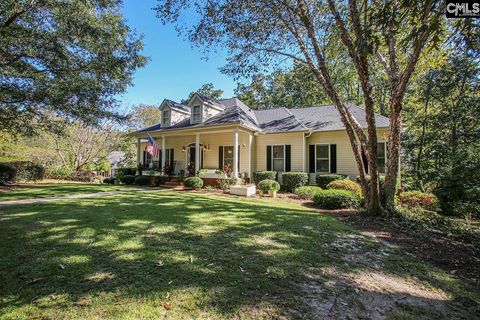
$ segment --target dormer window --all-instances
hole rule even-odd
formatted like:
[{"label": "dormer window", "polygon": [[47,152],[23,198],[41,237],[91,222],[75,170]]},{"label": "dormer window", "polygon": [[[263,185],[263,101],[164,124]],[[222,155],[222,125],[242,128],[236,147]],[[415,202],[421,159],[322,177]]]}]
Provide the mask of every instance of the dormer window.
[{"label": "dormer window", "polygon": [[202,112],[201,107],[200,105],[194,105],[192,109],[192,118],[193,122],[198,123],[196,122],[201,122],[202,115],[201,112]]},{"label": "dormer window", "polygon": [[170,110],[166,109],[164,111],[163,109],[162,116],[162,125],[169,125],[170,121]]}]

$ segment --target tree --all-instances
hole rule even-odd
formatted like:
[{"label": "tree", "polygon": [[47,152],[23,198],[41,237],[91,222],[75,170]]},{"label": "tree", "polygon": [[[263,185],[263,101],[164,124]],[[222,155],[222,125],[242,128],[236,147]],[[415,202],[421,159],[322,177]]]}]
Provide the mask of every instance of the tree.
[{"label": "tree", "polygon": [[85,123],[96,124],[106,118],[120,118],[119,114],[114,111],[117,106],[115,95],[122,93],[131,82],[134,71],[146,63],[146,58],[139,54],[143,43],[126,24],[119,10],[120,1],[116,0],[99,1],[95,0],[75,1],[39,0],[2,0],[0,6],[0,126],[9,132],[31,134],[39,128],[52,126],[51,112],[57,116],[80,120]]},{"label": "tree", "polygon": [[[177,23],[178,29],[187,33],[192,42],[205,48],[226,47],[230,53],[227,65],[222,69],[227,73],[237,75],[249,75],[285,59],[290,59],[305,65],[315,77],[329,98],[337,107],[349,138],[360,175],[360,179],[368,211],[373,214],[380,214],[384,211],[381,202],[376,152],[377,138],[374,111],[375,101],[373,75],[382,73],[388,84],[388,113],[390,118],[385,185],[385,204],[388,209],[393,209],[398,177],[403,101],[406,89],[423,51],[438,42],[444,21],[444,11],[441,1],[411,1],[405,0],[393,1],[356,1],[328,0],[324,2],[300,0],[251,0],[241,1],[227,0],[212,2],[159,0],[156,10],[163,23]],[[353,65],[360,84],[366,116],[367,128],[366,133],[349,111],[332,78],[331,67],[328,62],[335,59],[328,48],[339,38],[344,53]],[[196,7],[200,15],[199,19],[188,19],[198,22],[191,26],[179,23],[182,13],[191,12],[191,6]],[[366,155],[371,178],[368,182],[362,156],[362,150]]]},{"label": "tree", "polygon": [[133,106],[129,116],[130,121],[129,122],[129,127],[134,130],[136,130],[147,127],[152,126],[159,123],[161,118],[161,111],[159,110],[159,106],[155,105],[139,104]]},{"label": "tree", "polygon": [[183,104],[188,104],[188,103],[195,93],[199,93],[209,98],[214,99],[220,99],[223,93],[223,90],[219,89],[215,89],[213,84],[211,83],[206,83],[201,86],[198,90],[190,93],[187,99],[181,100],[182,105]]}]

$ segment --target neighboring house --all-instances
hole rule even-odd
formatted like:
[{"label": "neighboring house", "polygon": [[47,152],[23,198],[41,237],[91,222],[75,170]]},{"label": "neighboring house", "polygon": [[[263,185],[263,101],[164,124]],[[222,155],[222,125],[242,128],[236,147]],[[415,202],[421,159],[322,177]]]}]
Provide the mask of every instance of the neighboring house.
[{"label": "neighboring house", "polygon": [[[231,165],[235,176],[250,178],[255,171],[272,170],[279,172],[310,172],[312,181],[316,173],[339,173],[348,175],[353,178],[358,175],[358,170],[347,134],[335,106],[325,106],[293,109],[281,108],[262,110],[253,110],[237,98],[214,100],[196,93],[186,106],[169,100],[164,100],[160,106],[162,116],[159,124],[133,132],[137,139],[137,163],[145,167],[170,168],[177,174],[189,167],[196,172],[203,168],[214,169],[223,169],[225,165]],[[376,121],[378,136],[378,159],[381,172],[385,168],[386,139],[389,122],[388,118],[377,114]],[[161,152],[160,159],[152,159],[146,150],[147,131],[156,140]],[[348,105],[349,110],[362,127],[366,128],[365,111],[360,107]]]}]

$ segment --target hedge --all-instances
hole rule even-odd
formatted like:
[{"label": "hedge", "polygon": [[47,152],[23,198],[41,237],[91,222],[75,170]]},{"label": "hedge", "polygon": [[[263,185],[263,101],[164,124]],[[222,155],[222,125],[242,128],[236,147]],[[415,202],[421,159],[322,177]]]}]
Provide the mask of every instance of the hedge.
[{"label": "hedge", "polygon": [[106,177],[108,178],[103,179],[103,183],[108,184],[114,184],[115,179],[114,178],[110,178]]},{"label": "hedge", "polygon": [[122,183],[130,185],[130,184],[134,184],[135,182],[135,176],[133,175],[124,175],[124,176],[120,178],[120,180]]},{"label": "hedge", "polygon": [[308,182],[309,176],[307,173],[299,172],[288,172],[282,174],[282,180],[283,186],[287,192],[294,192],[297,188],[305,186]]},{"label": "hedge", "polygon": [[254,183],[258,185],[261,181],[266,180],[276,180],[277,178],[277,172],[275,171],[258,171],[253,173],[253,179]]},{"label": "hedge", "polygon": [[230,187],[235,185],[242,179],[234,178],[221,178],[217,179],[217,182],[220,187],[224,192],[230,189]]},{"label": "hedge", "polygon": [[199,189],[203,187],[203,181],[201,178],[197,177],[190,177],[186,179],[185,179],[184,183],[185,187],[192,189]]},{"label": "hedge", "polygon": [[153,177],[151,176],[139,175],[141,176],[136,176],[134,181],[136,185],[145,186],[152,186],[153,184]]},{"label": "hedge", "polygon": [[268,179],[264,180],[259,182],[259,188],[262,192],[267,193],[270,191],[276,192],[276,191],[280,190],[280,186],[278,182],[274,180]]},{"label": "hedge", "polygon": [[401,192],[398,198],[401,205],[408,207],[419,207],[426,210],[433,211],[439,211],[439,203],[438,199],[434,194],[428,193],[424,193],[420,191],[411,191],[409,192]]},{"label": "hedge", "polygon": [[28,161],[18,161],[16,162],[6,162],[0,164],[0,184],[10,184],[15,183],[19,181],[33,181],[42,180],[45,176],[45,169],[41,165]]},{"label": "hedge", "polygon": [[360,196],[362,195],[362,191],[361,186],[357,183],[353,181],[344,179],[346,180],[337,180],[330,182],[327,186],[328,189],[344,190],[351,191],[359,195]]},{"label": "hedge", "polygon": [[124,168],[118,168],[114,170],[118,173],[119,172],[123,173],[123,175],[130,175],[135,176],[137,171],[137,168],[131,167],[128,167]]},{"label": "hedge", "polygon": [[324,190],[323,189],[317,186],[302,186],[304,187],[300,187],[295,190],[295,194],[300,198],[303,199],[312,200],[317,192]]},{"label": "hedge", "polygon": [[347,176],[346,175],[338,174],[317,174],[316,177],[316,182],[317,186],[321,187],[322,189],[326,189],[328,184],[333,181],[338,180],[343,180],[347,178]]},{"label": "hedge", "polygon": [[337,209],[358,208],[361,203],[361,197],[355,193],[350,191],[329,189],[330,190],[322,190],[315,194],[314,199],[314,205],[322,209],[334,210]]},{"label": "hedge", "polygon": [[17,172],[16,168],[11,164],[9,163],[0,163],[0,185],[5,185],[15,183],[16,176]]}]

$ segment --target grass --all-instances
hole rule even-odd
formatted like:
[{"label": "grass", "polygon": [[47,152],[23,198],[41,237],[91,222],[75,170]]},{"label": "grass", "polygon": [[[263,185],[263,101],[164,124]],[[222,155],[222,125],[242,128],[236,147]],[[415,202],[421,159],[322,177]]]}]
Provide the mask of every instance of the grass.
[{"label": "grass", "polygon": [[22,185],[9,189],[0,192],[0,202],[5,201],[20,200],[25,199],[64,196],[73,194],[92,193],[106,191],[112,191],[135,187],[135,186],[116,185],[96,184],[62,183],[64,184],[28,184]]},{"label": "grass", "polygon": [[[0,318],[7,319],[91,319],[154,319],[165,317],[171,319],[204,318],[256,318],[299,317],[310,309],[307,299],[313,295],[327,299],[334,294],[325,283],[332,280],[325,276],[319,281],[319,292],[305,294],[302,290],[307,280],[306,273],[314,269],[337,269],[343,272],[363,272],[368,266],[360,262],[347,263],[343,257],[352,249],[347,246],[331,244],[354,235],[354,230],[329,217],[295,204],[265,199],[243,199],[165,190],[119,194],[113,196],[60,201],[33,205],[14,206],[0,209]],[[478,302],[478,291],[434,268],[399,252],[392,251],[385,259],[384,271],[390,275],[418,280],[423,286],[446,292],[449,300],[467,301],[476,306]],[[363,245],[355,250],[355,254],[385,251],[383,245],[367,239],[359,241]],[[391,315],[397,317],[416,315],[424,309],[406,308]],[[352,300],[357,294],[352,290]]]}]

